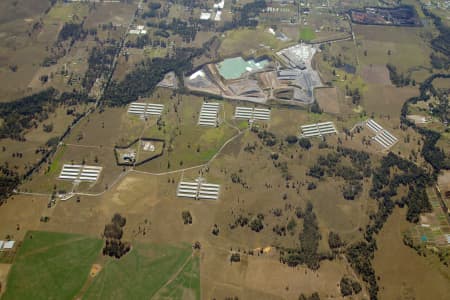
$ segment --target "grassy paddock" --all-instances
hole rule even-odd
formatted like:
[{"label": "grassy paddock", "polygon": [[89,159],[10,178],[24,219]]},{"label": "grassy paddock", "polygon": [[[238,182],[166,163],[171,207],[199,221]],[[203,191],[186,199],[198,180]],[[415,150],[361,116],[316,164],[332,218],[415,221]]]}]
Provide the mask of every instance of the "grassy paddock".
[{"label": "grassy paddock", "polygon": [[230,31],[227,35],[223,40],[221,45],[219,51],[220,56],[225,57],[241,54],[246,55],[253,54],[253,50],[257,50],[262,48],[262,44],[267,46],[276,50],[282,49],[288,45],[288,43],[280,41],[274,36],[265,30],[264,28],[259,27],[255,29],[239,29]]},{"label": "grassy paddock", "polygon": [[102,244],[100,239],[70,234],[32,231],[27,234],[23,243],[17,254],[16,258],[8,278],[8,287],[2,299],[72,299],[77,293],[82,286],[88,275],[92,264],[100,252]]},{"label": "grassy paddock", "polygon": [[300,40],[305,41],[310,41],[315,39],[315,33],[313,29],[309,27],[304,27],[300,29],[299,38]]},{"label": "grassy paddock", "polygon": [[148,299],[157,294],[160,289],[164,288],[171,292],[171,299],[183,299],[182,295],[176,291],[192,288],[196,299],[200,299],[199,269],[198,260],[190,257],[191,253],[191,248],[187,245],[181,247],[143,244],[139,244],[134,247],[132,251],[120,260],[108,260],[100,274],[94,280],[84,295],[84,299]]},{"label": "grassy paddock", "polygon": [[[2,299],[72,299],[77,296],[86,299],[143,299],[157,295],[162,298],[183,299],[188,295],[190,299],[200,299],[200,292],[199,257],[191,256],[192,252],[189,244],[177,246],[137,243],[129,254],[119,260],[101,256],[102,240],[86,236],[62,233],[35,231],[29,231],[26,236],[22,245],[19,249],[8,278],[8,287]],[[89,274],[91,267],[95,262],[103,266],[98,276],[91,278]]]}]

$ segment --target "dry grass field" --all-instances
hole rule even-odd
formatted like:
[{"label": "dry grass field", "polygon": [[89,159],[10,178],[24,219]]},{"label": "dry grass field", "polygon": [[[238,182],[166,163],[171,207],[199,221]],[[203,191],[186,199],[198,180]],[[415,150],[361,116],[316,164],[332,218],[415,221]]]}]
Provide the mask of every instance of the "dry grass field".
[{"label": "dry grass field", "polygon": [[379,283],[380,287],[379,299],[447,299],[450,291],[450,287],[448,283],[448,279],[450,275],[450,268],[444,266],[434,257],[424,257],[420,256],[413,250],[404,245],[402,241],[403,236],[402,233],[412,225],[405,221],[405,210],[396,209],[385,225],[377,240],[378,250],[375,255],[374,264],[375,269],[380,279]]},{"label": "dry grass field", "polygon": [[315,96],[317,101],[319,105],[323,110],[324,112],[332,114],[339,114],[341,111],[339,98],[338,93],[338,89],[335,87],[331,88],[326,88],[316,89],[315,92]]},{"label": "dry grass field", "polygon": [[2,216],[0,219],[0,236],[3,238],[8,235],[14,240],[18,241],[23,240],[25,233],[29,230],[36,230],[40,225],[40,217],[46,215],[52,211],[47,208],[49,197],[45,196],[37,196],[15,195],[9,199],[2,207]]},{"label": "dry grass field", "polygon": [[386,66],[380,65],[368,65],[370,66],[365,65],[361,70],[361,75],[362,77],[367,83],[377,85],[386,85],[390,86],[391,84],[389,76],[389,72]]},{"label": "dry grass field", "polygon": [[407,87],[399,88],[392,86],[370,85],[365,96],[363,100],[363,104],[365,108],[368,113],[373,113],[388,116],[390,116],[395,119],[399,119],[401,109],[405,101],[414,96],[417,96],[418,94],[417,88],[413,87]]},{"label": "dry grass field", "polygon": [[437,88],[447,89],[448,90],[450,86],[450,79],[446,78],[448,79],[442,78],[438,78],[433,81],[433,86]]},{"label": "dry grass field", "polygon": [[255,29],[239,29],[228,32],[222,41],[219,51],[220,57],[224,58],[232,56],[242,55],[246,56],[250,55],[254,55],[260,52],[265,52],[265,48],[278,50],[287,47],[289,43],[278,40],[263,27],[259,27]]},{"label": "dry grass field", "polygon": [[378,26],[354,25],[353,27],[356,35],[358,56],[359,60],[362,65],[384,65],[390,63],[396,66],[400,72],[409,73],[418,81],[422,80],[421,76],[415,76],[415,70],[419,70],[422,68],[430,68],[429,56],[431,51],[428,45],[420,35],[424,33],[425,29],[421,28],[393,27],[383,27],[382,31]]},{"label": "dry grass field", "polygon": [[100,25],[112,23],[119,26],[127,26],[135,11],[137,6],[137,1],[132,0],[118,3],[97,3],[89,7],[90,14],[86,21],[86,26],[89,28],[96,28]]},{"label": "dry grass field", "polygon": [[2,83],[0,90],[0,101],[4,102],[11,101],[31,93],[31,91],[28,86],[34,75],[43,60],[47,56],[46,47],[50,46],[56,38],[58,31],[58,26],[50,25],[44,25],[42,29],[38,32],[31,32],[31,28],[36,21],[40,18],[43,11],[40,11],[38,5],[35,12],[24,19],[19,17],[15,19],[0,23],[0,79]]},{"label": "dry grass field", "polygon": [[[73,120],[73,116],[65,114],[68,108],[73,109],[78,112],[83,112],[86,108],[86,106],[80,105],[78,106],[63,106],[57,107],[54,113],[49,114],[49,118],[42,123],[38,123],[36,128],[31,128],[25,135],[26,141],[20,141],[9,139],[3,139],[1,144],[2,148],[0,152],[0,164],[8,163],[12,167],[21,174],[23,174],[32,166],[39,161],[42,155],[35,151],[41,147],[46,148],[46,142],[52,138],[61,136]],[[53,129],[50,133],[43,130],[43,125],[49,125],[53,125]],[[15,155],[20,152],[22,156]]]}]

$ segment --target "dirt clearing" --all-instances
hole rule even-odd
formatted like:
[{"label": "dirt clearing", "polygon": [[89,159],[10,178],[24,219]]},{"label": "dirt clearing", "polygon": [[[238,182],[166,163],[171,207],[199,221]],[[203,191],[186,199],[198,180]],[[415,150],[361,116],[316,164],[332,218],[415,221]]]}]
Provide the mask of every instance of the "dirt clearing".
[{"label": "dirt clearing", "polygon": [[372,84],[387,85],[391,85],[390,79],[389,76],[389,72],[385,66],[379,65],[371,65],[367,66],[367,65],[362,68],[361,73],[362,78],[368,83]]},{"label": "dirt clearing", "polygon": [[334,114],[338,114],[341,112],[338,99],[338,91],[336,87],[331,87],[333,88],[324,88],[316,89],[315,91],[316,95],[316,99],[319,104],[319,105],[323,110],[324,112]]}]

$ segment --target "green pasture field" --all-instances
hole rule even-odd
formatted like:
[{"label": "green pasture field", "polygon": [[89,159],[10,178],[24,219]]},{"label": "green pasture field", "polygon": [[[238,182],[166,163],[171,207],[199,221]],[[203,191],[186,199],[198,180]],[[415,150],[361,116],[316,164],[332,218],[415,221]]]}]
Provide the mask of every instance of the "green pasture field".
[{"label": "green pasture field", "polygon": [[196,295],[195,299],[200,299],[199,268],[198,259],[191,256],[192,251],[190,245],[176,246],[166,246],[150,244],[137,244],[128,254],[119,260],[113,259],[108,259],[100,273],[96,276],[91,284],[87,289],[84,295],[83,299],[149,299],[156,295],[161,289],[167,290],[171,292],[170,299],[183,299],[182,294],[183,289],[192,289],[193,294]]},{"label": "green pasture field", "polygon": [[431,67],[429,57],[431,53],[431,49],[427,43],[422,37],[425,33],[425,29],[421,28],[415,28],[397,27],[385,26],[381,31],[379,26],[356,25],[355,23],[354,27],[357,43],[358,57],[362,65],[385,65],[388,63],[395,65],[400,72],[411,74],[414,79],[414,73],[423,69],[427,69]]},{"label": "green pasture field", "polygon": [[176,279],[169,284],[160,292],[159,292],[155,298],[168,299],[200,299],[200,276],[199,272],[200,268],[200,260],[198,256],[193,256],[189,261],[182,270],[176,278]]},{"label": "green pasture field", "polygon": [[315,39],[315,33],[313,29],[314,28],[308,27],[302,27],[300,30],[299,35],[299,39],[307,42]]},{"label": "green pasture field", "polygon": [[8,278],[8,287],[2,299],[72,299],[83,285],[88,276],[92,264],[100,253],[102,242],[100,239],[78,235],[59,233],[30,231],[26,236],[22,245],[18,252]]},{"label": "green pasture field", "polygon": [[[8,288],[1,299],[72,299],[77,296],[83,299],[140,299],[152,297],[158,294],[158,298],[183,299],[185,295],[193,295],[192,299],[200,299],[200,292],[199,257],[192,255],[191,245],[185,244],[177,246],[137,243],[127,255],[119,260],[107,257],[101,258],[101,249],[104,242],[100,239],[72,234],[36,231],[29,231],[25,237],[24,241],[17,254],[8,278]],[[101,263],[102,268],[95,278],[90,279],[89,274],[91,267],[96,262]]]}]

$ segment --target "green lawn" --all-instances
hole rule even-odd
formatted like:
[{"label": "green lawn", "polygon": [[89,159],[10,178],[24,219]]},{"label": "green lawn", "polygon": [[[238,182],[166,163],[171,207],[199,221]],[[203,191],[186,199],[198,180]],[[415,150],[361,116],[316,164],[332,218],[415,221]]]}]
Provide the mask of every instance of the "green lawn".
[{"label": "green lawn", "polygon": [[72,299],[79,291],[88,277],[91,266],[100,253],[102,246],[102,240],[94,238],[77,235],[60,233],[44,232],[37,232],[33,231],[28,233],[25,238],[24,243],[18,251],[17,255],[8,278],[8,286],[2,300],[13,299]]},{"label": "green lawn", "polygon": [[314,39],[315,39],[315,33],[313,29],[309,27],[303,27],[300,29],[299,38],[301,40],[306,41],[310,41]]},{"label": "green lawn", "polygon": [[[109,260],[94,280],[87,290],[84,296],[85,299],[149,299],[156,295],[159,291],[167,290],[176,293],[169,299],[182,299],[182,293],[176,291],[187,289],[196,296],[196,299],[200,299],[199,268],[198,260],[191,257],[192,250],[189,245],[181,247],[149,244],[136,244],[130,253],[119,260]],[[187,261],[189,262],[182,268],[183,264]]]}]

